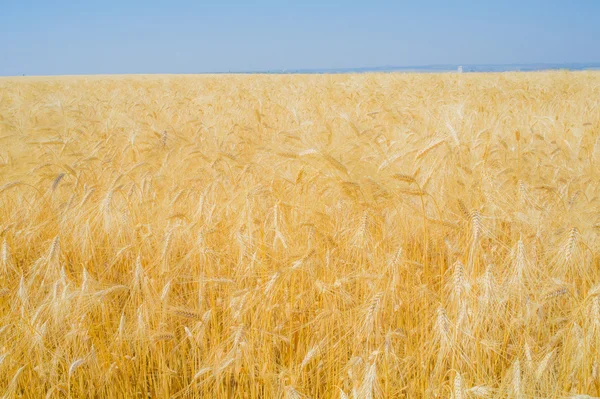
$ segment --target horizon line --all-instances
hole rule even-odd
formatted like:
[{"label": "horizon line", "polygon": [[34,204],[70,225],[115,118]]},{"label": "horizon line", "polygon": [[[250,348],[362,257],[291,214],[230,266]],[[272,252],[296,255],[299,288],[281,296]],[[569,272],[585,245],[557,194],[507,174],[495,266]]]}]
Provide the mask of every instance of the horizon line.
[{"label": "horizon line", "polygon": [[334,74],[380,72],[420,72],[425,73],[440,72],[457,72],[459,67],[462,67],[464,73],[507,72],[526,72],[560,70],[566,69],[572,71],[595,70],[600,69],[600,62],[537,62],[535,63],[498,63],[432,64],[410,65],[401,66],[397,65],[389,65],[358,67],[304,68],[261,69],[249,70],[225,70],[202,72],[163,72],[107,73],[83,73],[39,75],[0,75],[5,78],[14,77],[36,77],[85,76],[108,76],[131,75],[212,75],[235,74]]}]

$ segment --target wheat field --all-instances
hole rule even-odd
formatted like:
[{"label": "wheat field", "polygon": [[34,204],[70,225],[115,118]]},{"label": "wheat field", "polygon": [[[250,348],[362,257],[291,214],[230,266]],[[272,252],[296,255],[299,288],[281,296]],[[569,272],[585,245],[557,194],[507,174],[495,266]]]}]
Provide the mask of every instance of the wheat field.
[{"label": "wheat field", "polygon": [[600,396],[600,72],[561,72],[478,74],[245,75],[4,78],[0,82],[0,391],[7,398],[418,398],[580,398]]}]

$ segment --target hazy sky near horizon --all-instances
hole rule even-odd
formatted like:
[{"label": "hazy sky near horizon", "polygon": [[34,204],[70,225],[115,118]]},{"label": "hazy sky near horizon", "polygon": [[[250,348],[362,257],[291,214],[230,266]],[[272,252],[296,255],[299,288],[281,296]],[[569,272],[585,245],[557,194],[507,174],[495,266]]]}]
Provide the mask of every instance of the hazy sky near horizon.
[{"label": "hazy sky near horizon", "polygon": [[556,62],[600,62],[600,0],[557,0],[451,1],[431,0],[395,1],[373,0],[369,1],[315,0],[296,1],[272,0],[173,1],[133,0],[75,1],[1,0],[0,7],[0,75],[41,75],[119,73],[185,73],[382,66],[406,66],[436,64],[494,64]]}]

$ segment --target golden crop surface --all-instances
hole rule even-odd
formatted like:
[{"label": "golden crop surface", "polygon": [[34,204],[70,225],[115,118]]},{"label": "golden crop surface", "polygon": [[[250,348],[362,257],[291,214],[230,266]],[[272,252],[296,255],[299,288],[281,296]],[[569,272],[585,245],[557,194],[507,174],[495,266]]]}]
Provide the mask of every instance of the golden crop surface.
[{"label": "golden crop surface", "polygon": [[18,78],[0,80],[0,386],[6,397],[45,398],[83,397],[264,398],[580,398],[600,395],[600,72],[548,72],[492,74],[386,74],[299,76],[177,76]]}]

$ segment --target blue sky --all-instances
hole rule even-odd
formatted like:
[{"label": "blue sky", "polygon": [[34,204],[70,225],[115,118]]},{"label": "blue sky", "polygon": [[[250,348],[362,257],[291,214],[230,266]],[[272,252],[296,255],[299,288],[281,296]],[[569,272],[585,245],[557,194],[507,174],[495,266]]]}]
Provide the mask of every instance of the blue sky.
[{"label": "blue sky", "polygon": [[437,64],[497,64],[551,62],[599,62],[600,56],[600,0],[443,1],[350,1],[284,1],[260,0],[252,1],[137,1],[0,0],[0,75],[40,75],[118,73],[175,73],[381,66],[403,66]]}]

